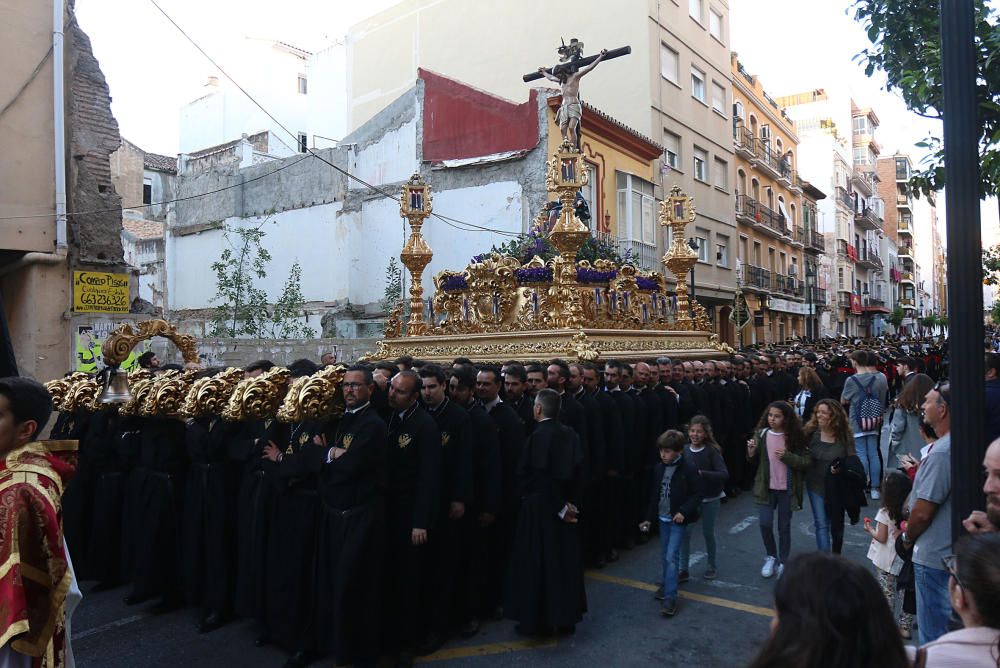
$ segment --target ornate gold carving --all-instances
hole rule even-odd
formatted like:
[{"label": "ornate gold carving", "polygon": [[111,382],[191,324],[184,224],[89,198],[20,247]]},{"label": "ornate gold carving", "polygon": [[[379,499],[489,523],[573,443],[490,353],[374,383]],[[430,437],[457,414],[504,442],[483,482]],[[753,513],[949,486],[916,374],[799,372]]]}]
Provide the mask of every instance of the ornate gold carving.
[{"label": "ornate gold carving", "polygon": [[75,373],[69,378],[70,382],[60,404],[60,411],[69,413],[84,410],[93,412],[99,410],[100,406],[96,403],[101,391],[102,386],[97,375],[81,373]]},{"label": "ornate gold carving", "polygon": [[243,369],[231,367],[213,376],[198,379],[193,382],[187,394],[180,413],[184,417],[193,418],[205,415],[219,415],[226,405],[236,386],[244,377]]},{"label": "ornate gold carving", "polygon": [[582,361],[594,361],[600,357],[600,352],[592,346],[585,333],[579,332],[571,339],[570,343],[567,347],[567,351],[572,354],[575,354],[576,358]]},{"label": "ornate gold carving", "polygon": [[193,382],[196,372],[192,370],[186,371],[177,371],[171,370],[158,374],[154,377],[148,394],[141,405],[140,414],[144,417],[150,417],[154,416],[167,417],[178,416]]},{"label": "ornate gold carving", "polygon": [[403,303],[401,300],[390,312],[385,324],[384,333],[384,338],[398,338],[402,332],[402,325]]},{"label": "ornate gold carving", "polygon": [[433,257],[432,251],[422,236],[421,227],[432,212],[433,208],[431,190],[416,172],[403,187],[400,205],[400,215],[409,221],[411,232],[400,255],[402,261],[411,274],[410,297],[410,316],[407,325],[407,334],[411,336],[424,334],[429,329],[423,318],[424,305],[423,300],[422,273]]},{"label": "ornate gold carving", "polygon": [[222,414],[223,419],[234,421],[244,421],[271,418],[275,416],[284,398],[289,385],[290,373],[288,369],[283,367],[274,367],[256,377],[245,379],[237,384]]},{"label": "ornate gold carving", "polygon": [[195,363],[199,361],[195,340],[193,336],[179,333],[175,326],[163,320],[156,319],[136,323],[135,329],[128,323],[124,323],[115,330],[105,341],[102,346],[102,357],[106,365],[116,367],[124,361],[137,343],[157,336],[161,336],[172,341],[182,353],[183,358],[186,363]]},{"label": "ornate gold carving", "polygon": [[75,384],[80,382],[90,377],[89,373],[75,372],[67,376],[49,381],[44,384],[52,399],[54,409],[58,411],[70,412],[63,408],[63,403],[67,397],[71,396]]},{"label": "ornate gold carving", "polygon": [[343,413],[344,403],[341,386],[347,367],[341,365],[324,367],[312,375],[298,378],[293,381],[277,413],[277,420],[288,423],[309,420],[327,420],[340,417]]}]

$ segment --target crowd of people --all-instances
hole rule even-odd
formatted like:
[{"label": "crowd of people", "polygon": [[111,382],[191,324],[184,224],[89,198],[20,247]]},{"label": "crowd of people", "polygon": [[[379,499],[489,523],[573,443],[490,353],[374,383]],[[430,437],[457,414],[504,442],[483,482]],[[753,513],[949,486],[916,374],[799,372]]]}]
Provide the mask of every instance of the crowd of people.
[{"label": "crowd of people", "polygon": [[[658,532],[663,562],[656,597],[666,618],[678,613],[678,587],[690,578],[690,540],[699,523],[708,556],[702,578],[719,575],[715,523],[722,503],[748,492],[759,508],[764,578],[777,577],[774,631],[754,665],[841,665],[828,657],[866,657],[852,665],[897,665],[915,621],[924,661],[945,654],[951,609],[970,627],[997,628],[996,613],[982,598],[1000,599],[1000,570],[991,533],[1000,523],[1000,442],[986,454],[988,507],[965,522],[974,538],[951,551],[948,388],[934,379],[946,371],[946,346],[914,341],[899,347],[749,349],[724,360],[673,360],[663,357],[640,362],[521,362],[477,366],[461,357],[447,367],[408,358],[348,367],[342,383],[345,413],[334,421],[284,424],[272,419],[233,424],[212,416],[190,419],[125,416],[112,411],[60,415],[51,437],[80,440],[79,470],[63,496],[65,536],[77,576],[105,588],[129,584],[128,605],[158,599],[154,612],[188,605],[198,610],[198,630],[207,634],[239,616],[255,620],[258,643],[283,647],[293,667],[327,656],[340,664],[371,665],[386,655],[402,666],[439,648],[450,636],[472,637],[484,623],[507,617],[523,635],[571,634],[587,609],[583,568],[602,568]],[[843,545],[845,520],[857,523],[870,499],[879,512],[866,520],[873,571],[836,558]],[[818,553],[791,558],[791,517],[809,499]],[[843,641],[854,618],[875,606],[893,628],[891,639]],[[288,365],[293,377],[311,375],[321,367],[307,359]],[[814,640],[824,661],[803,660],[799,648]],[[884,421],[891,423],[887,458],[878,447]],[[244,368],[250,377],[274,366],[264,359]],[[886,620],[878,619],[862,633],[883,633]],[[1000,374],[1000,355],[986,364]],[[147,356],[150,367],[170,368]]]}]

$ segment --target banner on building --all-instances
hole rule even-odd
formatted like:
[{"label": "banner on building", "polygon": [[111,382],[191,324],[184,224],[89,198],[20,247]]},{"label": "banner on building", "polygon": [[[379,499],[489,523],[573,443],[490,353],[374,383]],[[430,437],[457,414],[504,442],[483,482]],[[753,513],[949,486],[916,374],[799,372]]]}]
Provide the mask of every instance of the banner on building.
[{"label": "banner on building", "polygon": [[129,276],[125,274],[95,271],[73,271],[73,311],[79,312],[128,313],[130,305],[129,292]]},{"label": "banner on building", "polygon": [[[75,329],[75,358],[74,370],[89,373],[93,373],[104,368],[101,349],[104,342],[112,332],[124,322],[128,322],[134,326],[134,322],[105,319],[98,319],[88,324],[78,325]],[[138,356],[150,349],[151,342],[147,340],[138,344],[119,367],[128,371],[138,365]]]}]

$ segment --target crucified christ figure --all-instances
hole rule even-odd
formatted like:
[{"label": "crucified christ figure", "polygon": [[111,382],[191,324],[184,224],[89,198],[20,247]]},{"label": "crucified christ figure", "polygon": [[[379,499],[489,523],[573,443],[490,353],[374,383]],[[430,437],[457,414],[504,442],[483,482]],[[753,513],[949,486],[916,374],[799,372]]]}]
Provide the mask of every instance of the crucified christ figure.
[{"label": "crucified christ figure", "polygon": [[573,146],[579,147],[578,129],[582,118],[582,105],[579,94],[579,83],[581,78],[597,66],[608,52],[605,48],[590,65],[577,69],[573,68],[572,63],[568,63],[554,67],[555,74],[543,67],[538,70],[545,78],[561,85],[562,100],[561,105],[557,113],[557,119],[564,141],[568,141]]}]

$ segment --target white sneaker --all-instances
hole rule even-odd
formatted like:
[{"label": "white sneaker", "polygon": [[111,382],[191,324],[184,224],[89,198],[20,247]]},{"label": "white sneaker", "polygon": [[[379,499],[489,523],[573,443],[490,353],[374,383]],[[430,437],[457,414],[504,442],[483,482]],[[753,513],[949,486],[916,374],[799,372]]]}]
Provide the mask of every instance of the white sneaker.
[{"label": "white sneaker", "polygon": [[765,561],[763,566],[761,570],[761,576],[764,578],[768,578],[772,577],[775,573],[777,562],[775,557],[768,556]]},{"label": "white sneaker", "polygon": [[880,492],[877,490],[873,489],[872,491],[871,489],[871,499],[874,500],[879,500],[880,498]]},{"label": "white sneaker", "polygon": [[784,568],[784,564],[779,564],[776,571],[776,577],[780,579],[783,574]]}]

